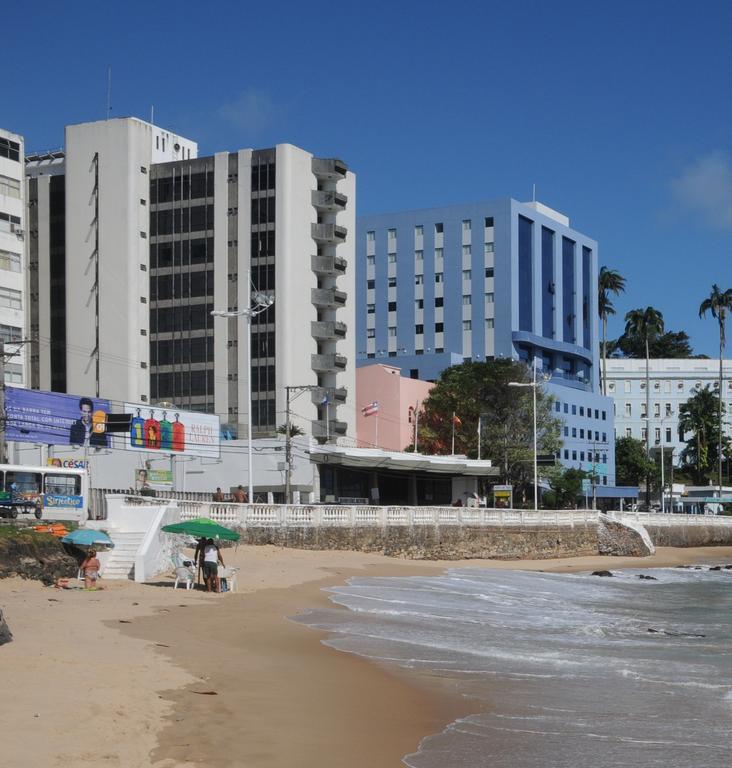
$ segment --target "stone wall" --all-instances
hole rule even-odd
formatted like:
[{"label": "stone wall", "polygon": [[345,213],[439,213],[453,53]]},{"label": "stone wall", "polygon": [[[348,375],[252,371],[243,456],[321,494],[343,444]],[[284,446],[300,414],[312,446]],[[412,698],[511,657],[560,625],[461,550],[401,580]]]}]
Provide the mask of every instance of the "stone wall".
[{"label": "stone wall", "polygon": [[638,532],[619,522],[601,519],[598,528],[598,551],[600,555],[621,556],[647,556],[651,553]]},{"label": "stone wall", "polygon": [[646,525],[645,526],[655,546],[675,547],[732,546],[732,526],[695,524],[693,525],[664,525],[660,526]]},{"label": "stone wall", "polygon": [[430,526],[284,527],[258,527],[241,530],[242,543],[259,545],[266,544],[303,549],[322,550],[350,550],[381,553],[388,556],[419,560],[450,560],[484,558],[501,559],[545,559],[596,554],[598,550],[598,530],[596,526],[556,527],[528,527],[438,526]]},{"label": "stone wall", "polygon": [[0,539],[0,578],[16,576],[41,581],[46,584],[53,584],[59,578],[76,576],[78,569],[78,562],[65,549],[58,539],[50,535],[19,530],[12,535],[3,535]]}]

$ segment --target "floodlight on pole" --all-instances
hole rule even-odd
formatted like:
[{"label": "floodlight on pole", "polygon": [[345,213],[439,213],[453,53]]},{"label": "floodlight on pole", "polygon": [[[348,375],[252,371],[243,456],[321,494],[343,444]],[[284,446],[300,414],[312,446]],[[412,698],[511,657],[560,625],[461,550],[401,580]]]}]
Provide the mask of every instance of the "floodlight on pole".
[{"label": "floodlight on pole", "polygon": [[246,319],[247,385],[247,413],[248,428],[247,432],[248,452],[248,503],[254,503],[252,428],[251,350],[251,328],[252,318],[269,309],[274,303],[274,296],[260,291],[251,292],[251,284],[248,297],[250,308],[239,310],[211,310],[210,315],[214,317],[231,318],[242,317]]},{"label": "floodlight on pole", "polygon": [[534,463],[534,509],[538,510],[538,485],[537,430],[537,389],[540,383],[537,379],[536,357],[534,355],[533,362],[533,378],[532,382],[508,382],[508,387],[532,388],[533,392],[533,441]]}]

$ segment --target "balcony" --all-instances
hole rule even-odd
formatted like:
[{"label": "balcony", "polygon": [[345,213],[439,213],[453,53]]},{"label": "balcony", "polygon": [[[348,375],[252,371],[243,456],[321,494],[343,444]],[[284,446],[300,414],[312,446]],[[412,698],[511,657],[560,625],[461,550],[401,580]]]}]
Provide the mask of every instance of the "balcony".
[{"label": "balcony", "polygon": [[311,236],[317,242],[327,244],[336,245],[345,241],[347,234],[347,228],[333,224],[325,224],[313,223],[311,226]]},{"label": "balcony", "polygon": [[347,397],[347,391],[346,387],[334,388],[319,387],[311,391],[311,400],[314,405],[322,405],[326,395],[331,405],[337,405],[345,402]]},{"label": "balcony", "polygon": [[312,163],[312,171],[317,178],[321,179],[338,181],[345,178],[348,170],[347,165],[341,160],[334,158],[313,158]]},{"label": "balcony", "polygon": [[329,436],[330,438],[345,435],[347,430],[347,426],[346,422],[339,421],[334,419],[330,419],[328,430],[326,430],[326,424],[325,420],[312,421],[312,433],[313,437],[323,439]]},{"label": "balcony", "polygon": [[311,366],[314,371],[327,373],[345,370],[347,363],[347,358],[343,355],[335,353],[329,353],[327,354],[315,354],[311,355]]},{"label": "balcony", "polygon": [[311,323],[311,334],[315,339],[322,340],[336,340],[346,338],[347,327],[346,323],[335,321],[315,321]]},{"label": "balcony", "polygon": [[337,212],[345,210],[348,200],[347,196],[341,193],[334,191],[313,190],[311,194],[312,205],[319,211],[328,212]]},{"label": "balcony", "polygon": [[311,290],[311,301],[314,306],[321,308],[325,308],[336,309],[340,307],[345,306],[347,298],[347,294],[334,288],[322,289],[315,288]]},{"label": "balcony", "polygon": [[343,257],[323,255],[311,255],[311,270],[317,274],[330,275],[346,274],[347,262]]}]

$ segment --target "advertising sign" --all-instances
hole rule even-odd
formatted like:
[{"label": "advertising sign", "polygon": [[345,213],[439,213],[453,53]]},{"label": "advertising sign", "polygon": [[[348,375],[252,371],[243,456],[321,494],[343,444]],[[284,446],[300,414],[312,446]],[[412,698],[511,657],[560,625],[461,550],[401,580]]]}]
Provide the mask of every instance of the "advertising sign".
[{"label": "advertising sign", "polygon": [[7,386],[5,393],[5,404],[7,424],[6,439],[12,441],[37,443],[51,445],[69,445],[90,448],[107,448],[109,443],[109,437],[105,429],[106,419],[111,404],[106,400],[18,388]]},{"label": "advertising sign", "polygon": [[88,470],[90,463],[88,460],[73,458],[67,458],[49,457],[47,460],[47,466],[52,466],[58,468]]},{"label": "advertising sign", "polygon": [[129,432],[126,439],[126,448],[130,450],[150,452],[155,451],[185,455],[218,458],[220,451],[220,424],[218,416],[167,408],[153,407],[136,404],[124,403],[124,411],[132,416]]},{"label": "advertising sign", "polygon": [[74,495],[46,494],[44,496],[44,507],[55,509],[81,509],[83,506],[83,497]]},{"label": "advertising sign", "polygon": [[141,469],[135,470],[135,483],[138,488],[143,488],[153,486],[164,486],[170,488],[173,486],[173,474],[171,470]]}]

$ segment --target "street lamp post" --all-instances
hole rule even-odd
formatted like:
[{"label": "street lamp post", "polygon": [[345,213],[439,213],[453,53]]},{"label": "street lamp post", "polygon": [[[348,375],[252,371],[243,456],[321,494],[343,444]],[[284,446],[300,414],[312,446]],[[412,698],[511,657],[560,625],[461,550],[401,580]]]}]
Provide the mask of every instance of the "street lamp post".
[{"label": "street lamp post", "polygon": [[248,457],[248,503],[254,503],[253,487],[253,458],[252,435],[252,397],[251,374],[251,332],[252,318],[269,309],[274,304],[274,296],[259,292],[251,293],[251,284],[248,293],[248,302],[250,306],[246,309],[238,310],[213,310],[210,314],[215,317],[234,318],[242,317],[246,319],[246,349],[247,381]]},{"label": "street lamp post", "polygon": [[537,379],[536,358],[534,355],[533,362],[533,379],[531,383],[519,382],[509,382],[508,387],[530,387],[533,391],[533,452],[534,474],[534,509],[538,510],[538,468],[537,445],[537,388],[538,384]]}]

